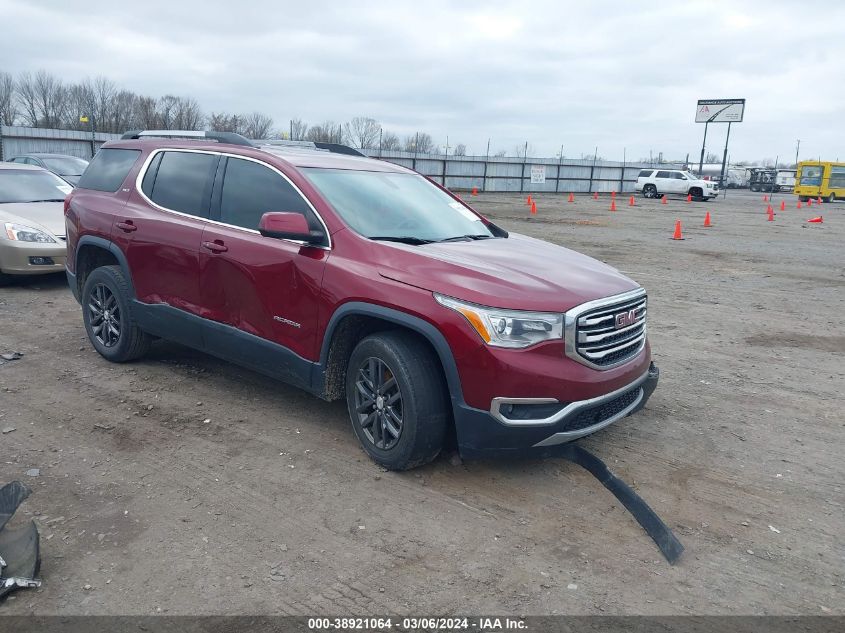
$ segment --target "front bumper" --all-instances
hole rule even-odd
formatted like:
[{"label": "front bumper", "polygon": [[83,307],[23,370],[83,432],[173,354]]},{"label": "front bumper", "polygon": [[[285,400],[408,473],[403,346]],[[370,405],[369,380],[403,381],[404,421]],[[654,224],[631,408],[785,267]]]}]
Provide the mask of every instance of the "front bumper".
[{"label": "front bumper", "polygon": [[[0,271],[5,274],[18,275],[44,274],[64,271],[66,259],[66,246],[64,242],[56,243],[48,243],[20,242],[13,240],[0,239]],[[49,263],[33,263],[40,260],[36,258]]]},{"label": "front bumper", "polygon": [[543,448],[571,441],[593,433],[639,410],[644,406],[655,389],[659,378],[659,369],[652,362],[647,371],[629,384],[602,396],[568,403],[558,403],[557,408],[550,402],[539,404],[535,398],[533,404],[553,407],[545,410],[550,414],[542,418],[509,419],[502,410],[508,404],[522,405],[526,402],[505,401],[501,399],[492,403],[490,412],[464,405],[458,406],[455,413],[458,443],[461,456],[468,459],[486,457],[519,456],[543,453]]}]

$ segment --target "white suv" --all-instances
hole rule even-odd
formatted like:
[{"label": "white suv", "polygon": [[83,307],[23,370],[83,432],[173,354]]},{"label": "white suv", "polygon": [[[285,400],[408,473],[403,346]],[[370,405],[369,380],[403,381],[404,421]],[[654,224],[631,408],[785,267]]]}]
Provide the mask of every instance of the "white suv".
[{"label": "white suv", "polygon": [[657,198],[667,194],[690,195],[695,199],[707,201],[718,196],[715,182],[703,180],[688,172],[676,170],[643,169],[639,173],[635,189],[647,198]]}]

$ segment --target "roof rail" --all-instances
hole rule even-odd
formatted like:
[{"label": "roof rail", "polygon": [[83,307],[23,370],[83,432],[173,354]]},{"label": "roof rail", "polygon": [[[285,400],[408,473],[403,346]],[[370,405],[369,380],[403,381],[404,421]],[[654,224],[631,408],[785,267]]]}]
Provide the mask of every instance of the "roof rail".
[{"label": "roof rail", "polygon": [[206,139],[228,144],[254,147],[253,143],[245,137],[239,134],[230,132],[202,131],[178,130],[132,130],[124,133],[121,138],[124,139],[137,139],[149,137],[200,139]]},{"label": "roof rail", "polygon": [[315,142],[314,145],[319,149],[327,150],[330,152],[343,154],[362,157],[366,157],[366,155],[359,151],[351,147],[342,144],[323,142]]}]

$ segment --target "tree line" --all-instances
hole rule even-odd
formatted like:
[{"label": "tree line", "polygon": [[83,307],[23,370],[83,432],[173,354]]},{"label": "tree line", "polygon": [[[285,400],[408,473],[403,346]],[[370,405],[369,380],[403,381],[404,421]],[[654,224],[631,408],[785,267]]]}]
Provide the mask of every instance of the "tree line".
[{"label": "tree line", "polygon": [[[68,130],[91,130],[110,133],[121,133],[133,129],[188,130],[204,129],[225,132],[235,132],[253,139],[285,139],[340,143],[363,149],[401,150],[418,153],[435,153],[439,149],[429,133],[419,132],[401,138],[395,133],[386,129],[372,117],[357,116],[344,123],[329,121],[311,125],[298,118],[291,120],[289,126],[276,127],[273,118],[259,111],[243,114],[224,112],[205,112],[195,98],[167,94],[160,97],[141,95],[120,86],[108,78],[99,77],[78,82],[66,82],[43,69],[33,73],[23,71],[16,76],[0,71],[0,124]],[[452,155],[466,155],[466,145],[459,143],[445,150]]]}]

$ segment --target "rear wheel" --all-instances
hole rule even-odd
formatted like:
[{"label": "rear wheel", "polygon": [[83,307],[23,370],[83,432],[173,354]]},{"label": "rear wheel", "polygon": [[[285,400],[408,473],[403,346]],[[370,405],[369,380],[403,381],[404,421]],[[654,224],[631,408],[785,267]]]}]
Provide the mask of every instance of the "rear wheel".
[{"label": "rear wheel", "polygon": [[655,185],[651,184],[646,184],[643,188],[643,197],[651,199],[657,198],[657,189]]},{"label": "rear wheel", "polygon": [[827,202],[830,203],[834,203],[836,200],[836,196],[832,191],[826,199]]},{"label": "rear wheel", "polygon": [[347,406],[354,431],[364,449],[373,460],[389,470],[406,470],[433,460],[442,448],[449,415],[449,403],[439,361],[433,351],[422,341],[410,332],[391,331],[374,334],[363,339],[356,347],[349,360],[346,379]]},{"label": "rear wheel", "polygon": [[139,358],[148,351],[152,338],[140,329],[132,317],[129,306],[129,285],[119,266],[103,266],[91,272],[85,282],[81,297],[84,326],[94,349],[108,360],[114,362],[125,362]]}]

